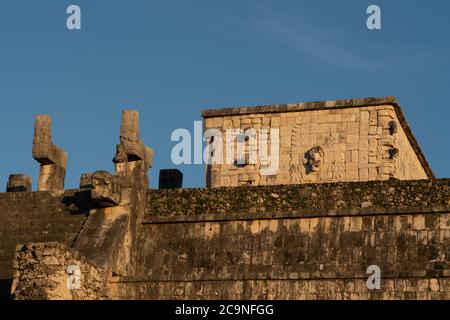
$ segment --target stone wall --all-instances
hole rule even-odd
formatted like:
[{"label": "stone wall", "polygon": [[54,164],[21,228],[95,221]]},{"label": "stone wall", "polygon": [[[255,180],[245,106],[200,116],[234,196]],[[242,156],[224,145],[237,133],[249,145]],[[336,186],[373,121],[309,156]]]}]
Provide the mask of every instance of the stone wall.
[{"label": "stone wall", "polygon": [[[213,163],[207,170],[207,186],[217,187],[226,186],[287,184],[357,181],[385,180],[392,178],[407,180],[432,178],[432,174],[402,114],[399,106],[393,98],[371,99],[351,100],[258,107],[212,110],[207,110],[203,112],[205,129],[219,129],[225,138],[226,130],[239,129],[255,129],[256,138],[247,137],[246,148],[248,164],[239,165],[234,162],[238,160],[236,145],[233,150],[234,154],[226,153],[230,143],[224,138],[222,153],[214,151],[217,155],[222,154],[223,164]],[[253,163],[251,159],[251,151],[257,152],[261,150],[260,139],[265,139],[259,132],[260,128],[271,132],[278,130],[275,141],[269,134],[267,140],[270,157],[271,144],[279,145],[279,168],[275,174],[267,175],[260,170],[273,164],[273,159],[269,161],[264,155],[259,154]]]},{"label": "stone wall", "polygon": [[15,245],[31,242],[57,241],[66,244],[70,246],[78,235],[89,211],[89,196],[86,192],[70,190],[60,194],[53,194],[49,192],[40,192],[0,193],[0,299],[9,296],[12,276],[12,263],[14,256]]},{"label": "stone wall", "polygon": [[[143,194],[139,192],[147,183],[136,185],[130,192],[130,207],[123,212],[124,206],[90,210],[91,215],[74,241],[65,242],[77,251],[55,243],[19,245],[15,266],[15,280],[12,286],[16,299],[292,299],[450,299],[450,179],[403,181],[394,180],[382,181],[225,188],[147,191],[147,207],[142,205]],[[42,208],[29,210],[51,214],[67,227],[71,218],[82,224],[80,202],[75,201],[75,190],[63,196],[52,196],[48,192],[1,195],[3,208],[17,208],[15,217],[24,218],[17,199],[33,199]],[[79,265],[84,275],[85,287],[78,293],[67,289],[67,265]],[[367,269],[372,264],[381,268],[381,290],[369,290],[366,285]],[[114,221],[116,212],[129,217],[116,227],[105,222]],[[11,242],[28,243],[24,234]],[[105,289],[101,283],[112,270]],[[67,237],[67,229],[59,229],[61,236]],[[111,258],[105,259],[102,250],[110,253]],[[2,243],[9,238],[4,232],[1,236]],[[5,262],[5,271],[14,269]],[[99,269],[96,259],[106,267]],[[63,209],[79,213],[73,216]]]},{"label": "stone wall", "polygon": [[[450,299],[450,213],[433,212],[404,214],[380,212],[375,211],[362,217],[344,213],[332,216],[325,212],[315,218],[277,216],[264,219],[257,217],[240,220],[220,215],[212,215],[201,220],[181,222],[177,219],[150,220],[143,230],[139,250],[137,275],[115,279],[112,285],[113,296],[117,298],[174,299],[388,299],[396,298],[409,299]],[[382,270],[381,290],[369,290],[365,284],[368,277],[366,270],[371,265],[378,265]]]},{"label": "stone wall", "polygon": [[[450,299],[450,180],[397,181],[254,187],[199,190],[149,191],[149,207],[139,235],[135,270],[133,275],[113,278],[111,284],[111,298],[122,299]],[[378,265],[382,271],[381,290],[369,290],[366,285],[367,269],[371,265]]]},{"label": "stone wall", "polygon": [[48,242],[46,243],[31,243],[24,245],[18,245],[16,249],[14,264],[13,263],[14,277],[12,287],[12,298],[16,300],[99,300],[108,298],[108,287],[106,286],[109,276],[105,270],[87,261],[86,258],[77,252],[58,242]]},{"label": "stone wall", "polygon": [[400,181],[399,180],[313,184],[264,186],[254,187],[232,187],[197,189],[155,190],[149,190],[146,217],[180,216],[180,221],[184,221],[186,216],[195,216],[207,214],[226,214],[230,217],[241,218],[247,214],[259,213],[263,217],[277,213],[282,213],[296,216],[300,211],[304,215],[312,215],[326,208],[331,214],[341,212],[359,214],[376,207],[380,210],[391,210],[408,213],[412,210],[420,211],[425,207],[437,207],[450,205],[450,179]]}]

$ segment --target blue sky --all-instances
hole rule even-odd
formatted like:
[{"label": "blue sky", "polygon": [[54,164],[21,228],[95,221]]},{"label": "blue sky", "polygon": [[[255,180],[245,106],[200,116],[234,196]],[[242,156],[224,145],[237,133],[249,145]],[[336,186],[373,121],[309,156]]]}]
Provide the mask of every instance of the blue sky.
[{"label": "blue sky", "polygon": [[[141,112],[141,130],[144,141],[155,150],[154,165],[150,172],[151,187],[156,187],[159,169],[176,167],[171,163],[170,152],[175,143],[170,141],[171,132],[177,128],[193,129],[193,120],[201,120],[201,110],[207,108],[323,100],[372,96],[396,96],[431,166],[438,177],[450,177],[449,121],[450,81],[450,43],[448,19],[450,2],[444,0],[424,1],[409,1],[319,0],[315,1],[199,0],[158,1],[140,0],[127,1],[85,0],[1,0],[0,6],[0,185],[5,184],[10,173],[28,173],[36,184],[39,164],[31,156],[34,114],[47,113],[52,115],[54,142],[69,152],[66,188],[77,188],[81,173],[103,169],[113,171],[112,160],[119,134],[121,109],[136,108]],[[187,187],[204,186],[203,166],[199,165],[180,166]],[[370,32],[366,27],[366,8],[371,4],[380,5],[382,12],[382,30]],[[66,30],[66,8],[71,4],[80,5],[82,12],[82,31]]]}]

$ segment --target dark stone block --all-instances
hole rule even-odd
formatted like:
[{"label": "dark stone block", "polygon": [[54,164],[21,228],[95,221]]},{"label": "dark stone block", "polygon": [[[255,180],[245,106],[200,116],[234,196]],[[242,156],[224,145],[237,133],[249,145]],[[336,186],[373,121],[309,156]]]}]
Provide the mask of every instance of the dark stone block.
[{"label": "dark stone block", "polygon": [[183,175],[182,172],[177,169],[162,169],[164,170],[160,170],[159,181],[159,189],[177,189],[182,188],[183,179]]}]

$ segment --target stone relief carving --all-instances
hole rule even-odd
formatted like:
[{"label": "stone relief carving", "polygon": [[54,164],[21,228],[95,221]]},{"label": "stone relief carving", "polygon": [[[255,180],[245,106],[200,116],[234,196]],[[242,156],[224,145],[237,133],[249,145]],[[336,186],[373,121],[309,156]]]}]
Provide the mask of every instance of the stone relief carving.
[{"label": "stone relief carving", "polygon": [[301,153],[300,148],[300,125],[294,125],[291,132],[290,160],[289,165],[289,179],[291,183],[300,183],[303,179],[303,170],[302,165],[299,161],[299,154]]},{"label": "stone relief carving", "polygon": [[321,165],[323,164],[324,153],[323,148],[319,146],[315,146],[306,152],[305,155],[304,163],[306,170],[307,173],[316,172],[320,172]]},{"label": "stone relief carving", "polygon": [[389,159],[393,159],[392,160],[396,158],[397,157],[399,153],[399,149],[397,148],[393,148],[389,149]]},{"label": "stone relief carving", "polygon": [[398,129],[397,122],[393,120],[388,123],[390,135],[392,135],[396,134]]}]

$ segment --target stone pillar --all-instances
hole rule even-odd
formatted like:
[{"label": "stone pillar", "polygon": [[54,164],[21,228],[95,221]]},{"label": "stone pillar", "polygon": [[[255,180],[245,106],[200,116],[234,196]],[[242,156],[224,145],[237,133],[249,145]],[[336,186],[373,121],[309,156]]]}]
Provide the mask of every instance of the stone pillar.
[{"label": "stone pillar", "polygon": [[24,174],[13,174],[9,176],[9,179],[7,185],[6,192],[31,192],[32,190],[32,179],[28,176]]},{"label": "stone pillar", "polygon": [[137,170],[146,172],[152,166],[153,150],[150,148],[145,146],[143,141],[140,139],[139,118],[139,113],[135,110],[124,110],[122,113],[122,120],[120,132],[120,143],[117,147],[116,155],[113,160],[116,167],[116,173],[133,171]]},{"label": "stone pillar", "polygon": [[120,142],[117,146],[116,154],[113,160],[115,164],[115,175],[104,171],[83,174],[80,180],[80,188],[84,190],[90,190],[92,205],[90,214],[73,246],[77,250],[86,256],[98,265],[118,275],[128,275],[133,273],[135,266],[132,260],[136,258],[132,248],[139,246],[139,234],[138,230],[145,215],[147,205],[148,179],[147,171],[151,167],[153,151],[144,145],[139,133],[139,115],[137,111],[131,110],[125,110],[122,114],[122,123],[120,133]]},{"label": "stone pillar", "polygon": [[122,119],[120,133],[120,137],[123,137],[128,140],[135,142],[139,142],[140,138],[139,121],[139,115],[138,111],[134,110],[123,110],[122,113]]},{"label": "stone pillar", "polygon": [[164,170],[160,170],[159,179],[159,189],[173,189],[182,188],[183,179],[183,175],[181,171],[177,169],[162,169]]},{"label": "stone pillar", "polygon": [[51,126],[51,117],[48,115],[37,115],[35,119],[35,128],[33,146],[33,158],[40,163],[40,171],[38,183],[38,191],[63,191],[67,162],[67,153],[62,149],[52,143]]}]

